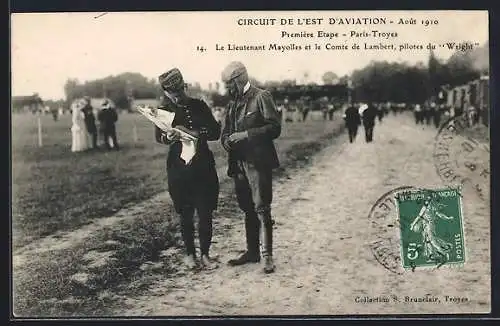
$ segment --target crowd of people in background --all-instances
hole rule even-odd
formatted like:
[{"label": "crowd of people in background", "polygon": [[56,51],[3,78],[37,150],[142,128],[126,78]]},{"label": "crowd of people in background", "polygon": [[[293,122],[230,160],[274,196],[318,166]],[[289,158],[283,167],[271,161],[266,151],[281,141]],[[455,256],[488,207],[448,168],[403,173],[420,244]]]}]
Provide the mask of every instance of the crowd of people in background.
[{"label": "crowd of people in background", "polygon": [[[413,105],[413,111],[416,124],[427,125],[433,125],[437,128],[439,128],[442,121],[452,117],[459,116],[464,114],[469,127],[472,127],[480,122],[481,112],[474,105],[467,103],[462,106],[450,106],[443,104],[437,104],[434,102],[428,102],[430,103],[418,104]],[[486,124],[486,119],[483,118],[483,123]]]},{"label": "crowd of people in background", "polygon": [[[73,102],[71,106],[72,118],[72,125],[71,129],[72,135],[72,152],[79,152],[89,149],[96,150],[100,148],[98,141],[100,133],[104,148],[108,150],[119,150],[119,146],[117,138],[115,125],[118,120],[118,115],[116,109],[109,99],[104,99],[101,105],[97,112],[97,123],[95,111],[91,104],[90,98],[84,97]],[[90,143],[88,140],[90,137]]]},{"label": "crowd of people in background", "polygon": [[[382,123],[384,117],[390,114],[396,115],[402,112],[412,112],[416,125],[429,126],[439,128],[445,120],[456,116],[465,115],[470,127],[479,123],[482,117],[483,124],[487,125],[487,108],[476,108],[473,104],[466,101],[460,105],[447,105],[443,100],[439,101],[433,99],[420,103],[378,103],[372,102],[362,103],[358,102],[348,103],[347,99],[326,96],[314,98],[305,94],[298,97],[276,97],[276,109],[282,123],[291,123],[315,120],[334,121],[336,112],[340,112],[348,130],[349,140],[352,144],[356,138],[360,125],[364,128],[366,142],[372,142],[376,123]],[[76,152],[89,149],[98,149],[102,147],[109,150],[113,149],[120,150],[115,126],[118,120],[117,110],[111,100],[105,98],[97,109],[92,107],[90,97],[85,97],[74,101],[69,110],[72,114],[72,151]],[[226,112],[226,107],[215,106],[210,108],[216,121],[222,125]],[[55,121],[66,112],[63,108],[48,110],[48,106],[39,113],[52,114]],[[210,99],[204,99],[210,105]],[[98,144],[100,138],[102,146]],[[92,102],[96,102],[95,98]]]},{"label": "crowd of people in background", "polygon": [[316,99],[312,99],[309,97],[306,96],[293,100],[286,98],[283,100],[277,100],[276,102],[278,112],[284,123],[285,122],[303,122],[308,120],[311,112],[320,112],[323,120],[326,121],[333,121],[335,111],[340,109],[343,105],[342,102],[335,99],[324,98]]},{"label": "crowd of people in background", "polygon": [[437,104],[431,101],[428,101],[422,104],[388,103],[355,103],[348,105],[344,111],[344,119],[348,130],[349,140],[352,144],[356,138],[358,132],[358,128],[363,125],[365,132],[365,138],[366,142],[372,142],[376,118],[381,123],[384,117],[390,112],[394,115],[404,112],[413,112],[416,125],[428,126],[432,126],[439,129],[445,121],[451,118],[463,115],[465,116],[468,126],[472,127],[480,123],[482,116],[482,123],[487,126],[487,110],[478,110],[475,106],[470,103],[465,103],[462,107],[458,106],[448,106],[445,104]]}]

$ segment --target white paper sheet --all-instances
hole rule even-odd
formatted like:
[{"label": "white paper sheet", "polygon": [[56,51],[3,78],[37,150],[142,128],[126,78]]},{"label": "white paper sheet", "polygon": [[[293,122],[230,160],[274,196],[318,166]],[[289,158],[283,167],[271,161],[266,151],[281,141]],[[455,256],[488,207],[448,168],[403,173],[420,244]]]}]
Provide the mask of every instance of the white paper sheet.
[{"label": "white paper sheet", "polygon": [[141,114],[147,118],[163,131],[166,132],[170,130],[174,130],[178,131],[181,135],[182,150],[180,156],[186,164],[189,164],[196,153],[196,148],[197,138],[182,130],[177,128],[173,128],[172,125],[175,115],[175,113],[157,109],[145,106],[138,106],[137,109]]}]

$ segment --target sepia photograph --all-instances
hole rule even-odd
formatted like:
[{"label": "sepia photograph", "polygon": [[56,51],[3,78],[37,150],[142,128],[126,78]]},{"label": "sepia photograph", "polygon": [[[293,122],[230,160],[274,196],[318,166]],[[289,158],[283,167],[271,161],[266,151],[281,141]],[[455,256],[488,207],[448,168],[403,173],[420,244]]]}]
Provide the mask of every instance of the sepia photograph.
[{"label": "sepia photograph", "polygon": [[285,316],[484,314],[491,313],[490,100],[489,20],[487,10],[343,11],[215,11],[11,13],[11,56],[11,317],[34,318]]}]

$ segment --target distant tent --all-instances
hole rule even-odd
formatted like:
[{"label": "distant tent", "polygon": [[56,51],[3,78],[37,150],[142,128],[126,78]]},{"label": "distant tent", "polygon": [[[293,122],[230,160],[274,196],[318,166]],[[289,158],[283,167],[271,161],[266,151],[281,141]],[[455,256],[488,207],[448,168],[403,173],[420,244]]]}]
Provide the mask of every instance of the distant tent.
[{"label": "distant tent", "polygon": [[325,97],[332,98],[336,98],[347,99],[348,94],[348,90],[346,85],[340,84],[335,85],[302,85],[269,87],[265,88],[272,93],[274,98],[278,100],[284,100],[286,97],[290,100],[296,100],[303,97],[307,97],[313,100]]},{"label": "distant tent", "polygon": [[12,99],[12,104],[11,104],[13,113],[14,112],[18,112],[24,110],[28,110],[32,112],[34,112],[39,111],[43,109],[43,101],[38,94],[32,94],[34,95],[26,96],[13,96]]},{"label": "distant tent", "polygon": [[155,98],[150,98],[152,99],[134,99],[132,104],[132,108],[135,108],[135,106],[145,105],[146,106],[156,107],[159,106],[160,101],[159,100]]}]

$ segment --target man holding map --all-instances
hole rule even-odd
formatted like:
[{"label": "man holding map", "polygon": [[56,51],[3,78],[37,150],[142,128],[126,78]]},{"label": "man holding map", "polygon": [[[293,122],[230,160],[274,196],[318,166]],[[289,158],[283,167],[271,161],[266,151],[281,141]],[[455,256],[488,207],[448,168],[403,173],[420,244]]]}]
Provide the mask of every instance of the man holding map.
[{"label": "man holding map", "polygon": [[273,221],[271,215],[272,189],[272,170],[279,166],[278,156],[273,142],[281,134],[281,120],[274,103],[271,94],[250,84],[246,68],[241,62],[231,62],[222,73],[222,79],[231,98],[226,115],[225,123],[221,138],[222,144],[228,153],[228,176],[233,177],[239,207],[245,212],[245,223],[247,250],[241,257],[228,261],[231,266],[260,262],[259,236],[262,242],[262,255],[265,261],[264,273],[272,273],[275,269],[272,256],[273,240]]},{"label": "man holding map", "polygon": [[[165,94],[164,104],[160,109],[176,113],[171,124],[172,129],[165,131],[155,126],[155,140],[160,143],[170,145],[167,161],[168,187],[175,209],[181,218],[181,230],[186,252],[185,262],[189,268],[197,268],[199,261],[203,268],[210,269],[216,265],[209,255],[212,235],[212,213],[217,206],[219,191],[219,183],[213,155],[208,146],[207,141],[214,141],[219,139],[220,133],[220,126],[214,118],[207,104],[201,100],[189,97],[185,94],[185,85],[182,74],[177,68],[174,68],[159,76],[159,82]],[[195,209],[199,219],[198,230],[201,253],[200,262],[197,258],[194,240],[194,224],[193,219]],[[192,135],[195,140],[186,139],[186,135]],[[185,149],[194,146],[194,151],[190,152]]]}]

